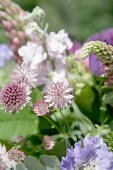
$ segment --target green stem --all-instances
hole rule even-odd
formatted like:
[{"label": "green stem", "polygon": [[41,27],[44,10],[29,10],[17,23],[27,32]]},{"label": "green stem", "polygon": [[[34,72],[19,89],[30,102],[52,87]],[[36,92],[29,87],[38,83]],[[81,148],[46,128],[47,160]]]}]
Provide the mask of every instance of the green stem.
[{"label": "green stem", "polygon": [[42,117],[46,119],[44,120],[46,120],[50,123],[56,128],[59,133],[62,131],[60,129],[56,124],[50,117],[46,116]]},{"label": "green stem", "polygon": [[66,126],[65,127],[66,131],[68,131],[69,127],[68,121],[67,120],[62,111],[63,110],[59,110],[62,116]]}]

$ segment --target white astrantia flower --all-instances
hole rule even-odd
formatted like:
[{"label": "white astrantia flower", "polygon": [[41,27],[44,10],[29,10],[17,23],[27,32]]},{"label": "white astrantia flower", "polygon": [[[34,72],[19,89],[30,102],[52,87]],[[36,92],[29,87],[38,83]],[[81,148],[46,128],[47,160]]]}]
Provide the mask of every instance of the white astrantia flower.
[{"label": "white astrantia flower", "polygon": [[64,31],[66,30],[61,30],[56,34],[55,32],[51,32],[51,33],[46,35],[46,42],[48,51],[50,55],[55,56],[55,55],[60,56],[66,51],[64,50],[68,50],[72,47],[72,43],[68,36],[68,34]]},{"label": "white astrantia flower", "polygon": [[38,64],[40,63],[47,58],[47,53],[45,53],[43,47],[41,45],[37,45],[36,43],[31,42],[27,42],[27,45],[21,47],[18,52],[21,57],[22,57],[23,61],[23,63],[27,64],[25,65],[30,64],[30,68],[33,69],[37,68]]},{"label": "white astrantia flower", "polygon": [[70,86],[68,82],[64,80],[65,81],[61,80],[63,81],[59,81],[53,82],[47,86],[47,91],[46,89],[47,93],[46,91],[45,101],[49,104],[49,107],[62,108],[64,108],[70,104],[71,104],[72,100],[74,97],[75,96],[71,95],[72,90],[73,90]]},{"label": "white astrantia flower", "polygon": [[29,65],[21,64],[23,65],[17,65],[17,66],[13,71],[13,72],[11,76],[12,81],[17,82],[28,85],[28,87],[29,85],[31,89],[32,88],[36,86],[38,81],[37,77],[38,75],[37,71],[32,69],[30,69]]}]

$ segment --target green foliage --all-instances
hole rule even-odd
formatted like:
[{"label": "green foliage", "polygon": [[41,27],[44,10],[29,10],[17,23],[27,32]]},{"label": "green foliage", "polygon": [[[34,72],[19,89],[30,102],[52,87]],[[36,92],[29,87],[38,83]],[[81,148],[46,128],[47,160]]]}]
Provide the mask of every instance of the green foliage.
[{"label": "green foliage", "polygon": [[38,132],[38,120],[36,116],[28,109],[24,108],[26,109],[24,109],[18,113],[14,114],[16,115],[11,115],[11,113],[4,113],[1,109],[0,112],[0,139],[6,140],[10,140],[14,139],[18,136],[21,136],[26,137],[30,135],[37,134]]},{"label": "green foliage", "polygon": [[39,160],[35,160],[37,159],[31,156],[29,156],[24,159],[24,163],[22,163],[24,164],[20,163],[16,166],[16,170],[54,170],[52,169],[56,170],[60,170],[60,162],[56,156],[52,156],[45,155],[41,156]]},{"label": "green foliage", "polygon": [[3,87],[4,86],[9,82],[11,73],[13,68],[15,67],[15,65],[14,61],[10,61],[8,62],[7,62],[4,68],[0,68],[0,87]]}]

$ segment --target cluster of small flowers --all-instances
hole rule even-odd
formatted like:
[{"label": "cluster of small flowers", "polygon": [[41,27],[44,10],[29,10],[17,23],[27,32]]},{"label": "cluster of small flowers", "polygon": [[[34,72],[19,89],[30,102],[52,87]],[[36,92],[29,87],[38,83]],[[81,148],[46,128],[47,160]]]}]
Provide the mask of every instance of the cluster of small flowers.
[{"label": "cluster of small flowers", "polygon": [[1,145],[0,143],[0,170],[3,170],[15,168],[17,164],[23,160],[25,156],[23,152],[20,150],[15,148],[11,148],[7,153],[5,145]]},{"label": "cluster of small flowers", "polygon": [[[4,105],[7,112],[8,111],[15,112],[22,108],[29,102],[30,98],[29,96],[33,88],[39,85],[44,84],[48,84],[50,80],[54,81],[49,85],[47,86],[45,99],[35,104],[34,110],[37,114],[38,116],[43,115],[48,112],[48,104],[46,103],[49,103],[49,107],[52,107],[63,108],[67,106],[67,104],[70,104],[73,97],[70,93],[73,89],[69,87],[69,83],[65,80],[66,72],[65,68],[67,52],[66,51],[70,49],[72,47],[72,43],[68,36],[68,34],[63,30],[59,31],[57,34],[53,32],[49,33],[49,34],[42,30],[39,26],[38,23],[40,19],[43,14],[43,10],[38,7],[36,7],[31,14],[28,14],[29,22],[31,24],[35,23],[37,27],[31,31],[29,37],[38,37],[38,39],[34,38],[34,42],[32,41],[28,41],[27,44],[21,47],[18,52],[19,56],[21,56],[22,60],[22,63],[15,68],[11,76],[11,81],[5,88],[1,90],[0,95],[0,103]],[[27,33],[29,28],[29,23],[25,30]],[[50,78],[49,76],[50,73],[54,75]],[[39,28],[41,30],[39,33]]]},{"label": "cluster of small flowers", "polygon": [[94,136],[90,137],[86,137],[82,140],[76,143],[74,147],[75,148],[68,149],[67,154],[67,156],[62,158],[61,165],[61,169],[64,170],[113,170],[113,152],[110,152],[108,149],[106,144],[101,137],[97,136]]},{"label": "cluster of small flowers", "polygon": [[0,23],[3,27],[9,39],[9,43],[15,55],[14,54],[15,59],[19,62],[21,62],[21,59],[18,54],[18,48],[22,46],[21,45],[25,43],[26,36],[24,30],[25,21],[23,19],[27,12],[20,8],[20,6],[10,0],[5,0],[0,2]]}]

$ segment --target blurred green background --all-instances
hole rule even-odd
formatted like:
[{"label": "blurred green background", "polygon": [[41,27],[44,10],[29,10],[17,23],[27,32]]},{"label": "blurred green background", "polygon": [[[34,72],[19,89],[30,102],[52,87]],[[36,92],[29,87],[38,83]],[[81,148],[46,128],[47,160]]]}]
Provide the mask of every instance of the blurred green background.
[{"label": "blurred green background", "polygon": [[13,0],[16,2],[21,5],[21,7],[25,9],[26,10],[32,11],[33,8],[37,5],[38,5],[44,9],[46,13],[47,20],[49,23],[49,30],[57,31],[63,28],[71,35],[77,39],[77,40],[82,41],[90,35],[94,33],[110,27],[113,27],[113,0]]}]

